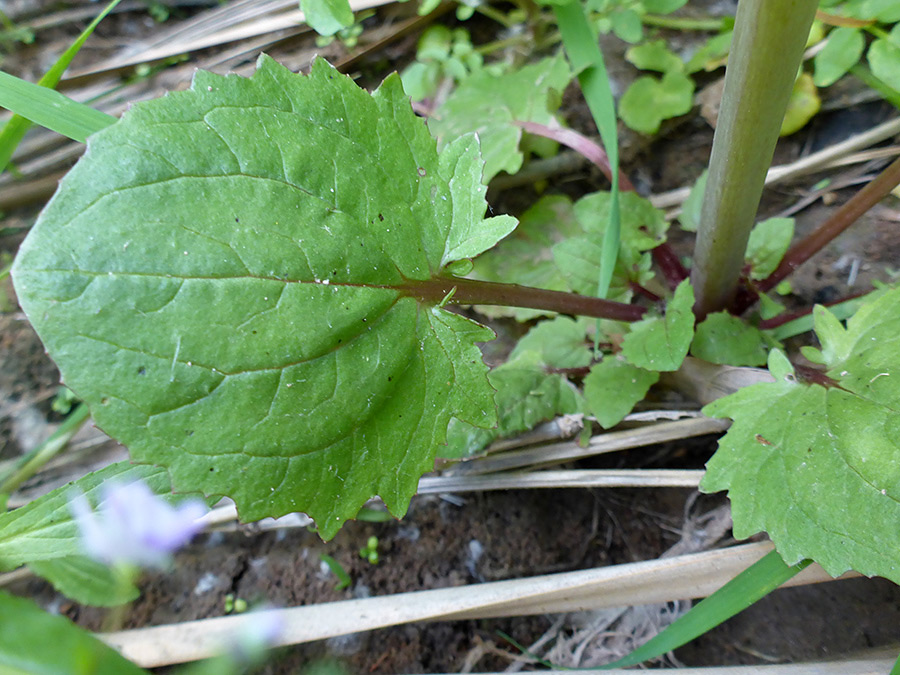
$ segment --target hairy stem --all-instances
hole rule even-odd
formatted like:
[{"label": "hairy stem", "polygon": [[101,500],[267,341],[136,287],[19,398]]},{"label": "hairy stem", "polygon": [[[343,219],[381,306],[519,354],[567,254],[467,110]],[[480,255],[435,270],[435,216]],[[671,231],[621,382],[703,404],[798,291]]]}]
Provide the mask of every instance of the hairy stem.
[{"label": "hairy stem", "polygon": [[438,303],[446,301],[451,304],[470,305],[498,305],[551,311],[571,315],[585,316],[630,322],[640,320],[647,311],[642,307],[570,293],[533,288],[518,285],[445,277],[438,277],[425,281],[409,281],[402,289],[405,295],[427,302]]},{"label": "hairy stem", "polygon": [[897,159],[835,212],[829,219],[813,232],[790,248],[775,271],[768,277],[757,284],[758,289],[762,292],[768,291],[780,282],[851,225],[861,216],[891,192],[900,182],[900,159]]},{"label": "hairy stem", "polygon": [[723,102],[714,139],[710,168],[698,232],[692,277],[696,297],[695,312],[700,318],[726,307],[736,292],[749,234],[752,228],[767,173],[817,5],[817,0],[743,0],[738,6],[733,44],[726,73]]}]

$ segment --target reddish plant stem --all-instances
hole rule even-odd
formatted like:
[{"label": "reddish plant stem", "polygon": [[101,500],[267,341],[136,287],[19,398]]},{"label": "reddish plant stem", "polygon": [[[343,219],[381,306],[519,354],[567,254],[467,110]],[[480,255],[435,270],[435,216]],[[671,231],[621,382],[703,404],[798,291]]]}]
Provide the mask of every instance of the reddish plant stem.
[{"label": "reddish plant stem", "polygon": [[897,159],[872,181],[858,192],[816,230],[793,246],[786,254],[778,267],[770,276],[756,285],[760,292],[768,291],[784,279],[862,216],[867,211],[889,194],[893,188],[900,184],[900,159]]},{"label": "reddish plant stem", "polygon": [[[584,378],[589,374],[590,370],[589,365],[584,367],[570,368],[552,368],[548,367],[544,370],[549,374],[558,374],[573,378]],[[605,351],[611,350],[611,344],[607,343],[599,343],[598,348]]]},{"label": "reddish plant stem", "polygon": [[473,305],[498,305],[552,311],[563,314],[585,316],[630,322],[640,320],[647,310],[643,307],[564,292],[546,290],[510,284],[444,277],[439,277],[424,281],[409,281],[398,289],[405,295],[426,302],[439,303],[450,296],[447,302],[452,304]]},{"label": "reddish plant stem", "polygon": [[[760,321],[758,325],[758,329],[765,330],[773,329],[812,313],[814,308],[811,307],[796,311],[784,312],[770,319]],[[825,303],[816,303],[828,307],[834,306],[869,294],[871,290],[858,292],[844,297],[840,299]]]},{"label": "reddish plant stem", "polygon": [[826,388],[841,388],[838,382],[828,376],[823,372],[815,368],[808,366],[796,364],[792,364],[796,376],[799,381],[809,384],[817,384]]},{"label": "reddish plant stem", "polygon": [[660,296],[634,281],[629,281],[629,286],[634,292],[655,303],[663,300]]},{"label": "reddish plant stem", "polygon": [[[550,126],[533,122],[523,121],[514,121],[516,125],[529,133],[551,139],[574,150],[598,167],[605,176],[611,181],[612,175],[611,167],[605,151],[600,145],[582,134],[573,130]],[[620,169],[619,174],[619,186],[622,191],[635,191],[634,185]]]},{"label": "reddish plant stem", "polygon": [[739,316],[755,304],[758,300],[760,295],[757,289],[747,276],[742,276],[734,298],[728,307],[728,311],[735,316]]},{"label": "reddish plant stem", "polygon": [[653,259],[663,276],[670,290],[674,290],[684,279],[688,278],[689,274],[671,247],[666,241],[651,250]]}]

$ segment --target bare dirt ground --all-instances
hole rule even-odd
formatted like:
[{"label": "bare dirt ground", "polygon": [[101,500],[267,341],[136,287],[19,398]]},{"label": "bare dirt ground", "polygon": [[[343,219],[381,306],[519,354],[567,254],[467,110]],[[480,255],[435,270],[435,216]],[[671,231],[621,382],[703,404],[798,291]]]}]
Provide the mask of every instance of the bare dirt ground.
[{"label": "bare dirt ground", "polygon": [[[289,606],[530,576],[656,558],[679,540],[692,491],[684,489],[640,490],[494,491],[471,496],[419,496],[402,522],[350,523],[328,544],[303,527],[264,532],[253,526],[202,535],[179,555],[173,573],[145,577],[142,596],[128,611],[125,628],[222,615],[228,593],[250,603]],[[755,664],[824,659],[900,642],[900,589],[885,580],[858,579],[778,591],[674,655],[675,662],[690,665]],[[416,624],[279,650],[260,673],[297,673],[324,656],[338,660],[352,673],[399,673],[503,670],[519,655],[498,630],[529,646],[556,624],[556,616]],[[8,278],[0,288],[0,459],[13,458],[43,440],[62,418],[50,408],[59,377],[18,308]],[[872,280],[890,281],[900,257],[898,200],[888,200],[801,270],[788,300],[798,305],[829,301],[869,287]],[[695,112],[669,124],[653,139],[624,134],[625,169],[637,184],[654,194],[691,184],[707,161],[713,131]],[[314,51],[342,63],[369,86],[412,58],[421,25],[386,43],[352,53],[339,44],[318,48],[309,34],[287,34],[264,48],[296,69],[305,67]],[[852,87],[845,102],[833,100],[835,111],[822,113],[802,134],[781,143],[775,162],[782,163],[851,135],[897,113]],[[154,22],[140,3],[105,22],[73,67],[73,73],[105,60],[204,11],[199,5],[178,7],[164,24]],[[18,182],[0,181],[0,200],[8,195],[0,225],[0,255],[12,256],[68,158],[31,171]],[[193,64],[212,64],[217,72],[249,67],[259,50],[249,40],[192,52],[188,62],[178,62],[137,84],[136,98],[152,96],[162,87],[186,87]],[[715,448],[715,437],[703,437],[592,460],[585,466],[701,468]],[[40,31],[33,46],[16,48],[3,61],[3,69],[33,80],[85,23],[83,19]],[[71,604],[38,579],[19,580],[12,588],[94,630],[100,627],[106,612]],[[547,189],[580,195],[603,187],[601,176],[583,164],[549,177]],[[809,194],[819,175],[767,192],[761,215],[775,215]],[[810,229],[852,194],[852,188],[831,191],[797,214],[799,234]],[[403,5],[384,8],[367,21],[362,46],[414,17]],[[494,211],[518,213],[535,198],[536,189],[526,186],[489,193]],[[575,89],[564,96],[564,116],[575,129],[597,135]],[[118,450],[89,428],[73,444],[87,456],[101,446],[114,455]],[[337,579],[320,561],[322,553],[336,558],[353,580],[347,589],[335,590]],[[12,8],[22,17],[50,14],[50,3],[22,0]],[[380,561],[372,565],[358,554],[372,534],[378,537]],[[724,504],[722,496],[702,496],[692,507],[693,516]],[[8,197],[49,179],[37,196],[23,203]],[[486,20],[473,19],[473,34],[489,36],[494,27]],[[508,335],[520,334],[521,326],[501,322],[494,325]],[[689,252],[690,237],[674,235],[679,251]],[[131,66],[102,77],[127,78],[135,73]],[[63,9],[89,7],[88,2],[62,2]],[[615,60],[611,69],[634,73],[627,64]],[[60,146],[47,146],[33,157],[46,157]],[[26,487],[40,491],[41,476]],[[578,617],[565,624],[571,635]],[[53,478],[63,480],[65,467]]]}]

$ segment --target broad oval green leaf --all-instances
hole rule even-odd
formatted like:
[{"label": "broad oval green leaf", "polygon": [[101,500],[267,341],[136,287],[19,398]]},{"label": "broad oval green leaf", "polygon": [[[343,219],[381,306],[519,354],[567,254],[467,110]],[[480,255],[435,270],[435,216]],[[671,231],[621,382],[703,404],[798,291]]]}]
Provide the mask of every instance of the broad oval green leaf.
[{"label": "broad oval green leaf", "polygon": [[604,429],[612,428],[620,422],[631,412],[635,405],[645,397],[650,387],[658,381],[659,373],[634,366],[620,357],[611,355],[605,357],[600,363],[592,366],[584,381],[584,394],[587,404],[597,420]]},{"label": "broad oval green leaf", "polygon": [[691,354],[696,357],[714,363],[735,366],[758,366],[766,364],[767,356],[765,338],[760,330],[737,317],[726,312],[718,312],[709,315],[696,328],[696,332],[691,345]]},{"label": "broad oval green leaf", "polygon": [[231,495],[246,521],[303,510],[316,520],[322,537],[329,537],[370,498],[379,493],[394,514],[403,514],[423,472],[430,470],[452,415],[484,427],[496,423],[492,394],[476,342],[490,340],[493,332],[439,307],[441,298],[422,299],[421,288],[459,258],[474,255],[509,233],[516,224],[512,217],[483,218],[485,206],[477,139],[469,134],[440,153],[393,75],[371,96],[321,60],[307,77],[295,75],[263,56],[252,79],[198,72],[190,90],[133,107],[119,123],[92,137],[87,153],[66,179],[23,245],[13,271],[20,301],[69,385],[90,406],[97,424],[129,447],[135,460],[167,466],[177,490]]},{"label": "broad oval green leaf", "polygon": [[741,539],[761,530],[767,531],[787,564],[811,557],[835,576],[852,569],[869,576],[879,575],[900,583],[900,434],[900,381],[898,339],[900,325],[900,290],[893,290],[861,308],[844,329],[835,316],[821,306],[816,309],[816,331],[822,345],[820,360],[828,366],[825,373],[835,386],[801,383],[779,351],[770,353],[769,368],[777,382],[749,386],[704,408],[706,414],[735,420],[709,464],[700,488],[707,492],[728,490],[732,503],[735,536]]}]

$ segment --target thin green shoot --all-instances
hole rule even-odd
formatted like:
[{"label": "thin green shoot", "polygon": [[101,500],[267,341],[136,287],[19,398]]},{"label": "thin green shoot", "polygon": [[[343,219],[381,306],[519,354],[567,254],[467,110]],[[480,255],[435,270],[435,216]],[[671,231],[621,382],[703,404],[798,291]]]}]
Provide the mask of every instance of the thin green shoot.
[{"label": "thin green shoot", "polygon": [[565,49],[581,86],[583,94],[597,126],[610,164],[611,182],[611,196],[610,221],[605,231],[598,283],[597,296],[604,299],[608,292],[618,254],[620,233],[619,188],[619,156],[615,107],[604,59],[598,45],[597,37],[580,3],[573,2],[563,5],[553,5]]},{"label": "thin green shoot", "polygon": [[889,675],[900,675],[900,658],[899,656],[897,661],[891,670]]},{"label": "thin green shoot", "polygon": [[326,554],[321,554],[320,559],[331,571],[337,577],[338,582],[334,588],[334,590],[342,590],[348,587],[352,584],[352,580],[348,573],[344,569],[338,561],[331,556]]},{"label": "thin green shoot", "polygon": [[90,417],[87,405],[81,403],[48,439],[29,452],[22,456],[15,466],[6,476],[0,477],[0,508],[5,509],[9,496],[23,483],[34,475],[51,459],[64,449],[73,436]]},{"label": "thin green shoot", "polygon": [[[88,26],[39,81],[38,85],[52,90],[56,87],[71,62],[102,19],[110,13],[121,0],[113,0],[106,7]],[[25,111],[20,114],[14,114],[0,133],[0,173],[6,167],[11,158],[14,151],[34,121]],[[63,112],[58,115],[62,123]],[[73,140],[83,140],[78,137]]]},{"label": "thin green shoot", "polygon": [[[553,6],[565,50],[576,73],[584,96],[599,131],[610,166],[611,193],[610,216],[604,234],[597,287],[597,297],[604,299],[608,294],[620,246],[619,161],[616,111],[610,84],[602,53],[599,48],[597,36],[582,5],[578,1]],[[594,341],[594,353],[599,356],[599,341],[601,333],[598,320]]]}]

